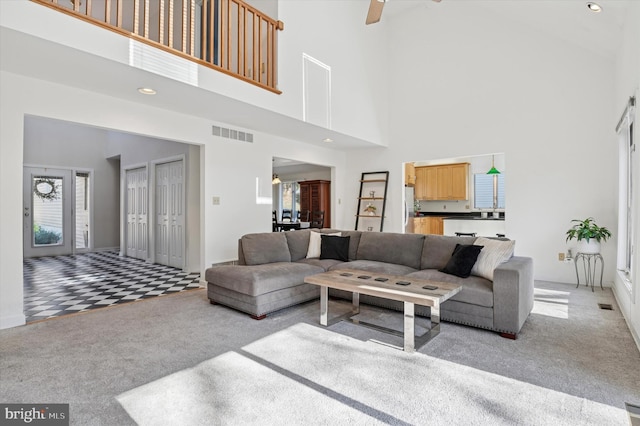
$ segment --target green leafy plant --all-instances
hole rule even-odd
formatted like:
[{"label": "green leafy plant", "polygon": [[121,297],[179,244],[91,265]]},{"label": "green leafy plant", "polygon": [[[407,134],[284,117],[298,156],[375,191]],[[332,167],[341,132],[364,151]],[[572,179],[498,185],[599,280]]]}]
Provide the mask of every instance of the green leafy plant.
[{"label": "green leafy plant", "polygon": [[37,245],[56,244],[60,242],[61,238],[61,234],[53,231],[49,231],[42,228],[38,225],[34,225],[34,243]]},{"label": "green leafy plant", "polygon": [[594,239],[598,242],[605,241],[612,236],[611,232],[605,227],[601,227],[596,224],[594,218],[590,217],[583,220],[572,220],[572,222],[576,222],[566,233],[566,242],[574,238],[580,241],[585,239],[588,243],[590,239]]}]

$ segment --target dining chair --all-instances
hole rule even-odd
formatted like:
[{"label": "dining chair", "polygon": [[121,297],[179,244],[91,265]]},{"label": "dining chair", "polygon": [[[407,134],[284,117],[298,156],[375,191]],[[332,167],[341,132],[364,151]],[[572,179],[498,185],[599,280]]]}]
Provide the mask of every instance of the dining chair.
[{"label": "dining chair", "polygon": [[286,221],[284,220],[292,221],[292,213],[291,209],[283,209],[282,212],[282,222]]},{"label": "dining chair", "polygon": [[277,212],[278,211],[274,210],[272,212],[272,232],[277,232],[279,231],[278,222],[278,217]]},{"label": "dining chair", "polygon": [[309,222],[309,220],[310,212],[307,210],[303,211],[298,211],[297,214],[297,218],[299,222]]},{"label": "dining chair", "polygon": [[324,211],[313,211],[310,226],[312,228],[323,228],[324,226]]}]

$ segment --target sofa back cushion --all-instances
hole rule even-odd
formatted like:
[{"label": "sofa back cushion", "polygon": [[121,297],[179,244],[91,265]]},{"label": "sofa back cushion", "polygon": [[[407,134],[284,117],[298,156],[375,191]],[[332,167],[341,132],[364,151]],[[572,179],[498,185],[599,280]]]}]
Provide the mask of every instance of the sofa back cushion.
[{"label": "sofa back cushion", "polygon": [[472,245],[476,239],[475,237],[461,237],[437,235],[426,235],[424,241],[424,246],[422,250],[422,254],[421,263],[419,269],[443,269],[451,258],[454,250],[457,244],[464,245]]},{"label": "sofa back cushion", "polygon": [[361,234],[357,252],[357,260],[371,260],[408,266],[415,269],[419,269],[421,264],[421,258],[425,235],[415,234],[381,233],[375,232],[363,232]]},{"label": "sofa back cushion", "polygon": [[246,265],[257,265],[278,262],[291,262],[291,257],[286,237],[284,232],[273,232],[269,233],[264,233],[248,234],[242,237],[242,249]]},{"label": "sofa back cushion", "polygon": [[360,239],[361,231],[343,231],[335,229],[323,228],[323,229],[311,231],[309,230],[300,230],[285,232],[282,233],[286,235],[292,262],[298,261],[305,258],[307,254],[310,237],[310,232],[320,232],[324,234],[340,232],[342,236],[350,236],[349,251],[349,260],[356,260],[358,246]]},{"label": "sofa back cushion", "polygon": [[297,261],[305,258],[307,253],[310,239],[310,230],[306,229],[305,230],[301,230],[282,232],[286,237],[292,263]]}]

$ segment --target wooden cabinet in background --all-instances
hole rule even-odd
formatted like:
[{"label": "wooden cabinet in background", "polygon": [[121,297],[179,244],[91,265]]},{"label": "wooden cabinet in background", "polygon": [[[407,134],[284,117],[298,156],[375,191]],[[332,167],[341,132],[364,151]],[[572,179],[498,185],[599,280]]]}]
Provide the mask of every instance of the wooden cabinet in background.
[{"label": "wooden cabinet in background", "polygon": [[309,211],[309,212],[318,211],[324,211],[324,228],[331,228],[331,204],[330,200],[331,196],[330,187],[331,182],[323,180],[298,181],[300,188],[300,212]]},{"label": "wooden cabinet in background", "polygon": [[443,217],[435,216],[427,216],[425,217],[420,217],[414,218],[414,233],[419,234],[429,234],[444,235],[444,226]]},{"label": "wooden cabinet in background", "polygon": [[416,172],[415,197],[419,200],[431,200],[435,201],[454,200],[468,200],[468,177],[469,163],[457,163],[452,164],[433,166],[415,167]]},{"label": "wooden cabinet in background", "polygon": [[414,165],[414,163],[405,163],[405,186],[415,186],[416,182],[416,171]]}]

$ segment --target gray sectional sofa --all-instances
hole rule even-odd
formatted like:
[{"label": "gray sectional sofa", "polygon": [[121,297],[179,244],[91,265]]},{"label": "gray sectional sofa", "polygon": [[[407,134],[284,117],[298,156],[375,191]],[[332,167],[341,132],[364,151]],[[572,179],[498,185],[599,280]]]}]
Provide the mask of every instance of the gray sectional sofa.
[{"label": "gray sectional sofa", "polygon": [[[247,313],[257,319],[262,319],[270,312],[318,298],[320,287],[302,282],[306,276],[334,269],[353,269],[440,281],[462,283],[463,291],[441,305],[441,319],[499,332],[504,337],[515,338],[533,308],[533,264],[531,258],[507,255],[508,259],[499,264],[488,276],[493,280],[474,275],[464,278],[438,271],[446,266],[457,244],[470,245],[477,240],[472,237],[344,231],[322,229],[322,233],[341,232],[341,236],[349,236],[348,261],[332,259],[307,258],[309,243],[317,240],[317,234],[312,237],[309,230],[274,233],[249,234],[242,237],[238,245],[238,264],[217,266],[207,269],[205,278],[208,283],[208,297],[212,304],[221,304]],[[360,295],[360,302],[401,310],[401,303],[370,296]],[[331,288],[330,296],[351,299],[351,293]],[[429,307],[416,306],[416,314],[429,316]]]}]

